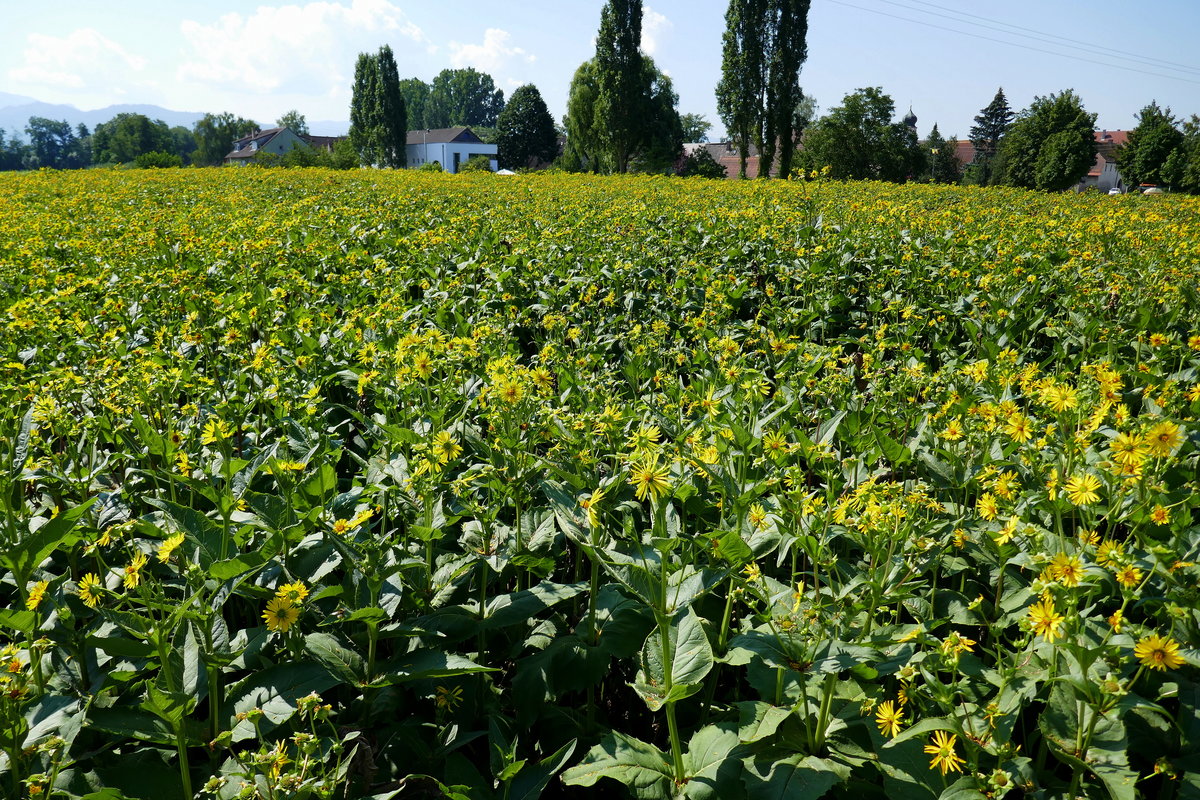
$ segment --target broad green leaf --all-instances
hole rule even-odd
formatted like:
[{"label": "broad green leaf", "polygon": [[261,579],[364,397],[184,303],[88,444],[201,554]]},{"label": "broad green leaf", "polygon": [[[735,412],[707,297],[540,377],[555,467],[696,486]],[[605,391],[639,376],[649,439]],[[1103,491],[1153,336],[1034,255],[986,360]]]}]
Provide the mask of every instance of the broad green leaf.
[{"label": "broad green leaf", "polygon": [[3,554],[3,561],[20,581],[26,580],[33,570],[61,546],[71,543],[77,538],[72,532],[78,521],[98,499],[93,497],[74,507],[67,509],[32,532],[22,537],[20,541]]},{"label": "broad green leaf", "polygon": [[671,795],[670,788],[673,784],[673,772],[669,757],[652,745],[617,731],[612,731],[587,753],[581,762],[563,773],[562,780],[566,785],[591,786],[602,778],[610,778],[624,785],[640,800],[667,800]]},{"label": "broad green leaf", "polygon": [[587,589],[588,583],[560,584],[544,581],[529,589],[506,595],[495,597],[488,603],[486,616],[482,624],[487,629],[494,629],[520,623],[525,623],[547,609],[563,601],[574,597]]},{"label": "broad green leaf", "polygon": [[642,651],[642,666],[637,682],[664,689],[669,685],[687,686],[700,684],[713,666],[714,660],[710,644],[699,617],[689,605],[670,618],[661,618],[659,624],[667,626],[668,649],[664,654],[664,645],[661,627],[657,628],[648,636]]},{"label": "broad green leaf", "polygon": [[749,800],[818,800],[842,779],[824,759],[799,753],[787,754],[772,750],[763,755],[744,758],[745,769],[742,780],[745,784]]},{"label": "broad green leaf", "polygon": [[305,650],[319,662],[346,683],[353,685],[360,684],[367,679],[366,672],[366,660],[356,652],[347,648],[334,636],[324,632],[314,632],[305,637]]},{"label": "broad green leaf", "polygon": [[278,664],[255,673],[243,681],[230,687],[227,693],[225,707],[231,709],[229,724],[233,731],[233,741],[243,741],[257,736],[254,726],[246,720],[238,720],[236,715],[258,707],[265,714],[259,725],[260,730],[266,732],[285,722],[296,712],[298,699],[324,691],[340,683],[324,666],[308,662]]},{"label": "broad green leaf", "polygon": [[793,712],[789,709],[783,708],[760,701],[744,701],[733,704],[739,709],[739,725],[738,736],[740,741],[744,743],[753,743],[772,736],[778,728]]},{"label": "broad green leaf", "polygon": [[418,650],[377,666],[373,684],[378,686],[398,684],[416,680],[442,678],[471,673],[497,671],[495,667],[482,666],[464,657],[435,650]]},{"label": "broad green leaf", "polygon": [[536,764],[528,762],[512,782],[507,792],[508,800],[537,800],[550,780],[570,758],[576,746],[576,740],[572,740]]},{"label": "broad green leaf", "polygon": [[684,795],[692,800],[735,800],[743,795],[743,786],[739,779],[742,768],[740,745],[736,727],[731,722],[703,727],[692,736],[683,758],[687,779],[684,789]]}]

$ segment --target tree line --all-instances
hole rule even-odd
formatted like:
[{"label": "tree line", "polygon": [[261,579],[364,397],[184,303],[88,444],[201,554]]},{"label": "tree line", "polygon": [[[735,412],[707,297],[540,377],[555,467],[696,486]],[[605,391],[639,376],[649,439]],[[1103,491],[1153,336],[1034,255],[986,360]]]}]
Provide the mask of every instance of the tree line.
[{"label": "tree line", "polygon": [[[1077,185],[1096,162],[1095,117],[1071,89],[1035,99],[1027,108],[1015,113],[1001,88],[970,128],[971,158],[960,164],[958,140],[944,138],[935,123],[925,140],[918,139],[914,115],[898,119],[895,103],[879,86],[857,89],[819,118],[798,80],[807,55],[808,0],[729,0],[725,15],[721,77],[715,89],[719,116],[738,155],[738,176],[746,177],[749,157],[757,155],[761,179],[820,171],[834,178],[1006,185],[1059,192]],[[561,127],[555,124],[536,85],[518,87],[507,100],[490,75],[471,68],[442,70],[429,83],[415,77],[400,80],[394,55],[388,46],[358,56],[353,84],[349,140],[334,153],[301,149],[280,160],[295,165],[405,167],[408,131],[468,126],[485,142],[497,144],[500,166],[516,169],[553,164],[565,170],[621,173],[630,171],[723,177],[726,171],[701,147],[684,156],[684,142],[705,142],[712,125],[700,114],[680,114],[672,81],[641,48],[642,0],[608,0],[602,7],[594,54],[575,70]],[[189,130],[136,114],[122,114],[88,132],[86,126],[34,117],[25,128],[28,142],[0,130],[0,169],[73,168],[107,164],[154,166],[220,164],[237,139],[260,128],[256,122],[227,113],[206,115]],[[1153,102],[1140,111],[1137,124],[1114,158],[1128,185],[1153,184],[1200,193],[1200,116],[1183,121]],[[308,132],[304,117],[293,110],[275,122],[303,136]]]}]

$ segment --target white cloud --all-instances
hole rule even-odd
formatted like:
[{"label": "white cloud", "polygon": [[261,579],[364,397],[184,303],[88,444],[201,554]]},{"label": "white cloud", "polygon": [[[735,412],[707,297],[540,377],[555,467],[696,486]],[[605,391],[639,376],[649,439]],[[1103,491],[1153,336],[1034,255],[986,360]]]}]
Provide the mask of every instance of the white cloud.
[{"label": "white cloud", "polygon": [[505,30],[490,28],[485,31],[483,44],[461,44],[455,41],[449,44],[451,65],[457,68],[474,67],[485,72],[499,72],[510,60],[519,59],[531,64],[537,58],[521,48],[510,45],[510,34]]},{"label": "white cloud", "polygon": [[648,55],[654,56],[658,46],[662,39],[673,26],[670,20],[663,14],[654,10],[650,6],[645,6],[643,14],[641,50]]},{"label": "white cloud", "polygon": [[24,65],[7,71],[8,77],[21,85],[50,87],[71,93],[80,92],[122,93],[113,88],[133,83],[146,66],[145,59],[126,50],[119,44],[91,28],[77,29],[63,38],[34,33],[27,36],[28,46],[24,54]]},{"label": "white cloud", "polygon": [[[211,25],[185,19],[180,30],[192,49],[176,72],[179,80],[259,94],[293,91],[306,94],[339,94],[347,89],[352,77],[354,51],[372,51],[397,36],[428,45],[428,41],[422,30],[410,21],[400,7],[388,0],[353,0],[349,4],[338,2],[312,2],[305,5],[261,6],[247,17],[235,12],[224,15]],[[403,47],[394,46],[398,62],[403,62]]]}]

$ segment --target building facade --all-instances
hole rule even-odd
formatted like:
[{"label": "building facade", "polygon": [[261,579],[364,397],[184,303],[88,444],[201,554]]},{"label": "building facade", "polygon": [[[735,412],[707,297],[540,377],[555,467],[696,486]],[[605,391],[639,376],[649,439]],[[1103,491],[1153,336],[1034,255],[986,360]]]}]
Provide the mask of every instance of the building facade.
[{"label": "building facade", "polygon": [[489,158],[490,168],[493,172],[497,170],[498,147],[494,144],[486,144],[466,126],[459,126],[454,128],[414,130],[408,131],[406,145],[407,167],[418,168],[426,164],[437,162],[446,172],[455,173],[474,155],[485,155]]}]

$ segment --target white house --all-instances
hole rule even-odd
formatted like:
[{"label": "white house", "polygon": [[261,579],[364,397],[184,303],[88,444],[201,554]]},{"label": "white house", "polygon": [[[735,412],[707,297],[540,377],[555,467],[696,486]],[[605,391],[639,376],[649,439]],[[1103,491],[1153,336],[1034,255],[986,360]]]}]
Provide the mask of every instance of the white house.
[{"label": "white house", "polygon": [[408,131],[406,144],[407,166],[411,168],[418,168],[427,163],[438,162],[446,172],[457,173],[460,167],[472,156],[479,154],[488,155],[491,171],[497,171],[498,145],[485,143],[467,127],[459,126],[454,128],[414,130]]},{"label": "white house", "polygon": [[255,132],[234,142],[233,150],[224,157],[224,164],[245,165],[251,163],[261,153],[270,153],[282,156],[295,148],[308,146],[304,140],[287,128],[274,128]]}]

